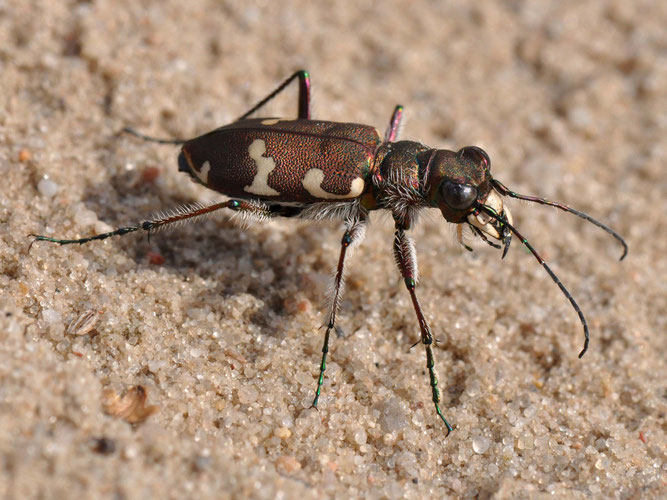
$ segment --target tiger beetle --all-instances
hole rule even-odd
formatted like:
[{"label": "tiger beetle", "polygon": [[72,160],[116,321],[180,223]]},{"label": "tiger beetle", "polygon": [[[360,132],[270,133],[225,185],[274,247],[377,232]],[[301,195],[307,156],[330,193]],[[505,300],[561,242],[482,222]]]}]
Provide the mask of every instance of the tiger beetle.
[{"label": "tiger beetle", "polygon": [[[627,245],[621,236],[609,227],[588,215],[557,202],[516,193],[491,176],[489,155],[479,147],[468,146],[456,151],[432,149],[417,142],[397,140],[404,107],[396,105],[383,141],[374,127],[358,124],[312,120],[310,114],[310,76],[302,70],[293,74],[266,97],[232,123],[192,139],[159,139],[142,134],[128,127],[123,131],[148,141],[182,146],[178,159],[178,170],[187,174],[195,181],[228,197],[225,201],[205,206],[198,204],[185,206],[135,225],[81,239],[63,239],[34,235],[34,241],[47,241],[61,244],[80,244],[141,230],[149,234],[168,225],[203,216],[226,207],[249,220],[267,220],[277,217],[342,220],[345,229],[332,286],[318,380],[312,407],[317,408],[324,379],[330,336],[335,329],[343,288],[346,256],[363,241],[370,211],[383,209],[391,212],[395,225],[393,251],[397,265],[411,299],[421,333],[419,342],[424,345],[433,403],[449,434],[454,429],[443,415],[433,352],[434,338],[417,298],[418,266],[413,240],[405,233],[416,224],[420,212],[427,208],[438,208],[447,222],[457,224],[458,241],[468,250],[473,251],[462,239],[462,230],[465,225],[477,236],[506,255],[514,234],[528,249],[569,301],[579,317],[585,337],[580,359],[589,347],[589,330],[584,314],[568,290],[535,249],[515,227],[509,209],[504,205],[503,196],[550,206],[578,216],[601,228],[619,241],[623,247],[622,259],[627,255]],[[295,79],[299,85],[297,119],[248,118],[279,94]]]}]

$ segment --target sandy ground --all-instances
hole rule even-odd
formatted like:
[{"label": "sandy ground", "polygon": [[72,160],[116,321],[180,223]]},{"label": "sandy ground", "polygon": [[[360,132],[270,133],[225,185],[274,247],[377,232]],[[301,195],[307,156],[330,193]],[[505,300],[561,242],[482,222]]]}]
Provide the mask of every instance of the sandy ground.
[{"label": "sandy ground", "polygon": [[[658,1],[450,2],[284,2],[0,0],[0,259],[0,498],[113,498],[405,498],[666,497],[666,227],[667,3]],[[631,253],[619,264],[620,246],[600,229],[554,209],[510,201],[517,226],[543,254],[583,308],[591,326],[591,349],[583,359],[576,359],[584,338],[576,314],[539,265],[516,240],[506,260],[480,241],[471,255],[457,246],[454,228],[435,213],[414,231],[422,276],[418,292],[439,343],[436,350],[445,416],[458,427],[448,438],[432,407],[422,348],[408,349],[419,336],[415,316],[391,257],[392,227],[388,217],[375,217],[366,242],[350,259],[348,286],[339,319],[346,336],[334,339],[319,413],[310,409],[322,341],[322,300],[339,252],[340,227],[279,221],[243,230],[223,215],[146,238],[133,235],[75,248],[36,243],[29,252],[29,232],[73,238],[136,222],[158,210],[217,197],[176,171],[177,148],[146,143],[116,133],[128,123],[158,136],[190,137],[231,121],[302,66],[312,73],[316,118],[385,126],[396,102],[407,106],[403,137],[446,149],[475,143],[490,153],[496,177],[515,190],[560,199],[609,223],[627,238]],[[104,403],[139,384],[147,390],[147,408],[115,415]],[[295,92],[287,92],[266,114],[295,115]],[[68,326],[88,311],[89,328]]]}]

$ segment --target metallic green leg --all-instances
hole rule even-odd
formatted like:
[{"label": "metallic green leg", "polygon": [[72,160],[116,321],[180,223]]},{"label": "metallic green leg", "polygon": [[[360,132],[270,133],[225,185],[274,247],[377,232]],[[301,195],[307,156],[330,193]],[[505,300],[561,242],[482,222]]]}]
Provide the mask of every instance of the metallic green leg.
[{"label": "metallic green leg", "polygon": [[429,326],[423,314],[415,292],[417,272],[417,264],[414,246],[405,233],[403,228],[399,226],[396,230],[394,244],[394,253],[398,267],[403,277],[407,289],[410,294],[414,309],[420,326],[421,336],[421,342],[425,347],[427,361],[426,366],[429,372],[430,384],[432,392],[432,400],[438,415],[444,423],[447,429],[447,437],[453,429],[453,426],[446,420],[439,406],[440,400],[440,394],[437,376],[434,366],[434,358],[432,349],[433,339]]},{"label": "metallic green leg", "polygon": [[328,324],[326,330],[322,352],[322,357],[320,367],[320,371],[315,397],[312,403],[311,407],[317,408],[318,401],[320,396],[321,390],[324,380],[324,375],[326,368],[326,358],[328,353],[329,347],[328,348],[330,333],[333,328],[333,324]]},{"label": "metallic green leg", "polygon": [[352,248],[361,242],[365,233],[365,218],[360,220],[348,221],[346,225],[347,229],[344,234],[341,241],[341,249],[339,259],[333,284],[329,316],[322,351],[322,356],[317,388],[313,402],[311,407],[317,408],[317,406],[321,392],[326,368],[326,360],[329,349],[329,345],[330,333],[335,327],[336,316],[339,308],[343,289],[343,280],[345,269],[345,259],[348,249]]},{"label": "metallic green leg", "polygon": [[434,366],[434,360],[431,345],[425,345],[427,361],[426,365],[429,371],[430,383],[432,390],[432,399],[437,413],[447,427],[447,437],[453,428],[444,416],[439,406],[440,398],[440,392],[438,386],[438,381]]}]

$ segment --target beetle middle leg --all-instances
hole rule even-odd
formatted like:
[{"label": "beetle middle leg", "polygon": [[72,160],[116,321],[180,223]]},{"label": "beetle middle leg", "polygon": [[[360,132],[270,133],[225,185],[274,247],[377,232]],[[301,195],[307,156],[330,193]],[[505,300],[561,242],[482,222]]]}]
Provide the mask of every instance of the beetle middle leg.
[{"label": "beetle middle leg", "polygon": [[344,286],[345,260],[347,253],[362,242],[365,235],[366,225],[366,218],[346,220],[346,230],[341,240],[341,249],[338,263],[332,285],[330,300],[328,320],[327,319],[325,336],[322,351],[322,357],[320,365],[320,371],[314,399],[311,407],[317,408],[318,403],[324,379],[324,375],[326,368],[326,360],[329,348],[329,341],[331,332],[335,329],[336,316],[340,306],[340,301]]},{"label": "beetle middle leg", "polygon": [[384,142],[394,142],[397,140],[399,131],[401,124],[404,109],[402,105],[396,105],[390,121],[390,125],[385,133]]},{"label": "beetle middle leg", "polygon": [[411,298],[415,312],[417,316],[421,333],[421,342],[425,348],[427,361],[426,366],[429,372],[430,384],[432,392],[432,399],[437,413],[447,427],[447,436],[454,429],[445,418],[440,408],[439,404],[441,400],[436,371],[434,365],[434,359],[432,347],[434,339],[429,326],[423,314],[415,292],[418,276],[417,259],[413,241],[406,235],[403,227],[397,226],[395,234],[394,245],[394,253],[395,259]]}]

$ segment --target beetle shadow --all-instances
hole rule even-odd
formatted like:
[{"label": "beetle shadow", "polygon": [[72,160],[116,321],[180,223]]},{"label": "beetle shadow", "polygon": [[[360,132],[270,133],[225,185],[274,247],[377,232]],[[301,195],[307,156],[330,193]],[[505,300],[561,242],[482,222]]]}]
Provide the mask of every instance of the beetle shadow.
[{"label": "beetle shadow", "polygon": [[[233,212],[222,208],[208,218],[170,227],[151,235],[141,231],[114,239],[120,243],[118,249],[135,262],[138,269],[154,269],[157,264],[184,278],[194,275],[205,280],[216,280],[216,288],[211,291],[219,297],[231,297],[245,292],[262,301],[264,305],[248,318],[267,332],[275,332],[276,319],[286,315],[285,290],[301,290],[302,276],[290,262],[292,249],[303,252],[315,247],[315,238],[307,236],[305,232],[296,230],[294,237],[286,236],[288,249],[285,255],[276,256],[266,249],[264,242],[267,238],[256,238],[233,219]],[[105,185],[92,187],[81,197],[85,206],[96,213],[99,219],[115,228],[138,223],[159,213],[193,203],[193,199],[177,196],[158,183],[143,181],[141,172],[130,171],[111,176],[112,191]],[[323,298],[304,290],[306,297],[319,303]],[[137,206],[152,208],[147,212],[138,213]],[[187,304],[183,307],[196,307],[202,304]]]}]

